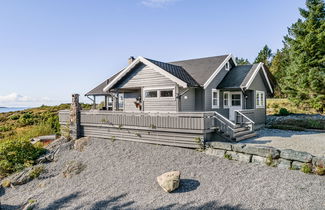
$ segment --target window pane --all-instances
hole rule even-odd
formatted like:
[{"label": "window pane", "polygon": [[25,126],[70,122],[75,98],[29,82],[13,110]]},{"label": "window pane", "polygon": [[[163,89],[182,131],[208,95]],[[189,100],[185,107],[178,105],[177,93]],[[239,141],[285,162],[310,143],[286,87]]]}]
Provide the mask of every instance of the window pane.
[{"label": "window pane", "polygon": [[118,96],[118,107],[119,109],[123,109],[124,105],[124,93],[120,93]]},{"label": "window pane", "polygon": [[160,93],[160,97],[173,97],[173,90],[161,90]]},{"label": "window pane", "polygon": [[232,94],[232,99],[240,99],[240,94]]},{"label": "window pane", "polygon": [[241,98],[240,94],[232,94],[232,103],[231,101],[232,105],[233,106],[240,106],[241,104]]},{"label": "window pane", "polygon": [[228,106],[228,93],[225,93],[224,96],[224,106]]},{"label": "window pane", "polygon": [[218,106],[218,92],[214,90],[213,89],[212,96],[212,105],[214,106]]},{"label": "window pane", "polygon": [[154,91],[145,91],[145,97],[148,98],[152,98],[157,97],[157,91],[156,90]]}]

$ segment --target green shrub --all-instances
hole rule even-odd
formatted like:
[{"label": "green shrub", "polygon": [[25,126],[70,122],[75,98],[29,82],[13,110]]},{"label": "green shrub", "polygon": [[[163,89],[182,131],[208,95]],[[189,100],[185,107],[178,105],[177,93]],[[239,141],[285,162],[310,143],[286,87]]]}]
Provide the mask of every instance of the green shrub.
[{"label": "green shrub", "polygon": [[226,153],[225,155],[224,153],[224,158],[230,160],[232,160],[232,156],[231,155]]},{"label": "green shrub", "polygon": [[5,140],[0,142],[0,176],[4,176],[22,169],[27,166],[29,166],[34,163],[32,162],[35,160],[46,151],[42,148],[37,147],[33,145],[28,141],[24,140]]},{"label": "green shrub", "polygon": [[13,114],[15,115],[11,115],[9,118],[9,119],[13,120],[17,120],[21,117],[20,116],[19,114]]},{"label": "green shrub", "polygon": [[306,163],[305,162],[301,168],[301,171],[308,174],[308,173],[312,173],[312,168],[311,164]]},{"label": "green shrub", "polygon": [[0,132],[6,132],[12,130],[12,127],[8,125],[2,125],[4,126],[0,126]]},{"label": "green shrub", "polygon": [[44,166],[37,166],[35,167],[30,171],[28,175],[31,179],[35,179],[35,178],[39,177],[39,175],[45,171]]},{"label": "green shrub", "polygon": [[290,114],[290,112],[285,108],[280,108],[278,115],[282,116],[286,116]]}]

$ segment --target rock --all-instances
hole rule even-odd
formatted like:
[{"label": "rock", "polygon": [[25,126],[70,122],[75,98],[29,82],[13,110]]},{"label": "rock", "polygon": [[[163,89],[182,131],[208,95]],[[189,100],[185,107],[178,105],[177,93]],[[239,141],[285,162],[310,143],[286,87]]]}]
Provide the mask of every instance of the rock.
[{"label": "rock", "polygon": [[304,164],[303,162],[295,161],[293,161],[292,164],[291,168],[295,170],[300,170]]},{"label": "rock", "polygon": [[255,163],[266,165],[267,159],[267,158],[259,156],[253,155],[252,157],[252,161],[250,162]]},{"label": "rock", "polygon": [[314,166],[325,167],[325,156],[315,156],[317,157],[313,157],[312,162]]},{"label": "rock", "polygon": [[285,149],[280,151],[280,157],[285,159],[294,160],[306,163],[311,162],[313,157],[310,153],[297,151],[289,149]]},{"label": "rock", "polygon": [[247,163],[251,162],[252,155],[248,154],[239,153],[231,151],[227,151],[226,154],[231,155],[233,161],[234,160],[235,160],[243,162],[247,162]]},{"label": "rock", "polygon": [[290,169],[291,167],[291,161],[289,160],[283,159],[281,158],[273,161],[276,163],[273,165],[279,168],[281,168]]},{"label": "rock", "polygon": [[157,177],[157,181],[160,186],[162,187],[165,192],[171,192],[178,188],[180,183],[180,171],[169,171],[171,172],[167,172]]},{"label": "rock", "polygon": [[88,145],[90,138],[91,137],[85,137],[75,140],[74,146],[74,150],[75,149],[81,152],[85,149],[83,148]]},{"label": "rock", "polygon": [[274,159],[280,157],[280,151],[277,149],[272,147],[264,146],[251,146],[247,145],[240,150],[244,153],[256,155],[264,157],[270,157]]},{"label": "rock", "polygon": [[238,144],[233,144],[232,146],[232,150],[236,152],[240,152],[243,153],[243,148],[247,145],[242,143],[236,143]]},{"label": "rock", "polygon": [[223,158],[225,153],[225,150],[216,149],[210,148],[208,148],[204,151],[205,153],[206,154],[218,157]]},{"label": "rock", "polygon": [[219,149],[230,150],[228,151],[232,150],[232,145],[231,143],[223,142],[209,142],[208,145],[213,148],[218,149]]},{"label": "rock", "polygon": [[86,164],[85,166],[82,162],[78,161],[71,161],[67,163],[65,168],[62,173],[65,178],[71,178],[71,177],[80,173],[86,168]]}]

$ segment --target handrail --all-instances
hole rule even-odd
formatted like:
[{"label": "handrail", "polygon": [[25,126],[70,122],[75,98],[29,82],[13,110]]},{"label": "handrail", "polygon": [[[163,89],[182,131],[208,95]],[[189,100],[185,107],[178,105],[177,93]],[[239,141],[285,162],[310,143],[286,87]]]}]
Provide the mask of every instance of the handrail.
[{"label": "handrail", "polygon": [[225,122],[226,120],[226,123],[230,124],[234,127],[237,125],[228,119],[224,117],[224,116],[217,112],[214,112],[214,114],[218,116],[219,117],[221,117]]},{"label": "handrail", "polygon": [[251,123],[254,124],[256,123],[253,121],[248,117],[240,111],[239,110],[235,110],[235,112],[237,112],[239,114]]}]

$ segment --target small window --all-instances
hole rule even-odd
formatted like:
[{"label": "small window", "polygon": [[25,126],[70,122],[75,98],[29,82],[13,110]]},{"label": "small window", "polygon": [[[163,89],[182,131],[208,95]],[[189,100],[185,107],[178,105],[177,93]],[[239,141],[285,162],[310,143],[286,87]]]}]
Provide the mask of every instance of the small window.
[{"label": "small window", "polygon": [[118,96],[118,108],[119,110],[123,110],[124,108],[124,93],[119,93]]},{"label": "small window", "polygon": [[228,70],[226,71],[230,70],[230,63],[228,61],[225,65],[225,70]]},{"label": "small window", "polygon": [[223,96],[225,97],[223,97],[224,99],[224,107],[229,107],[229,100],[228,96],[229,98],[229,93],[225,92]]},{"label": "small window", "polygon": [[173,97],[173,90],[160,90],[160,97]]},{"label": "small window", "polygon": [[150,91],[145,91],[145,97],[148,98],[157,98],[157,90],[154,90]]},{"label": "small window", "polygon": [[264,102],[265,100],[265,96],[263,91],[256,91],[256,107],[259,108],[264,108],[265,106]]},{"label": "small window", "polygon": [[212,108],[219,108],[219,91],[216,89],[212,89]]},{"label": "small window", "polygon": [[231,100],[232,106],[241,106],[241,95],[239,94],[232,94],[231,96]]}]

